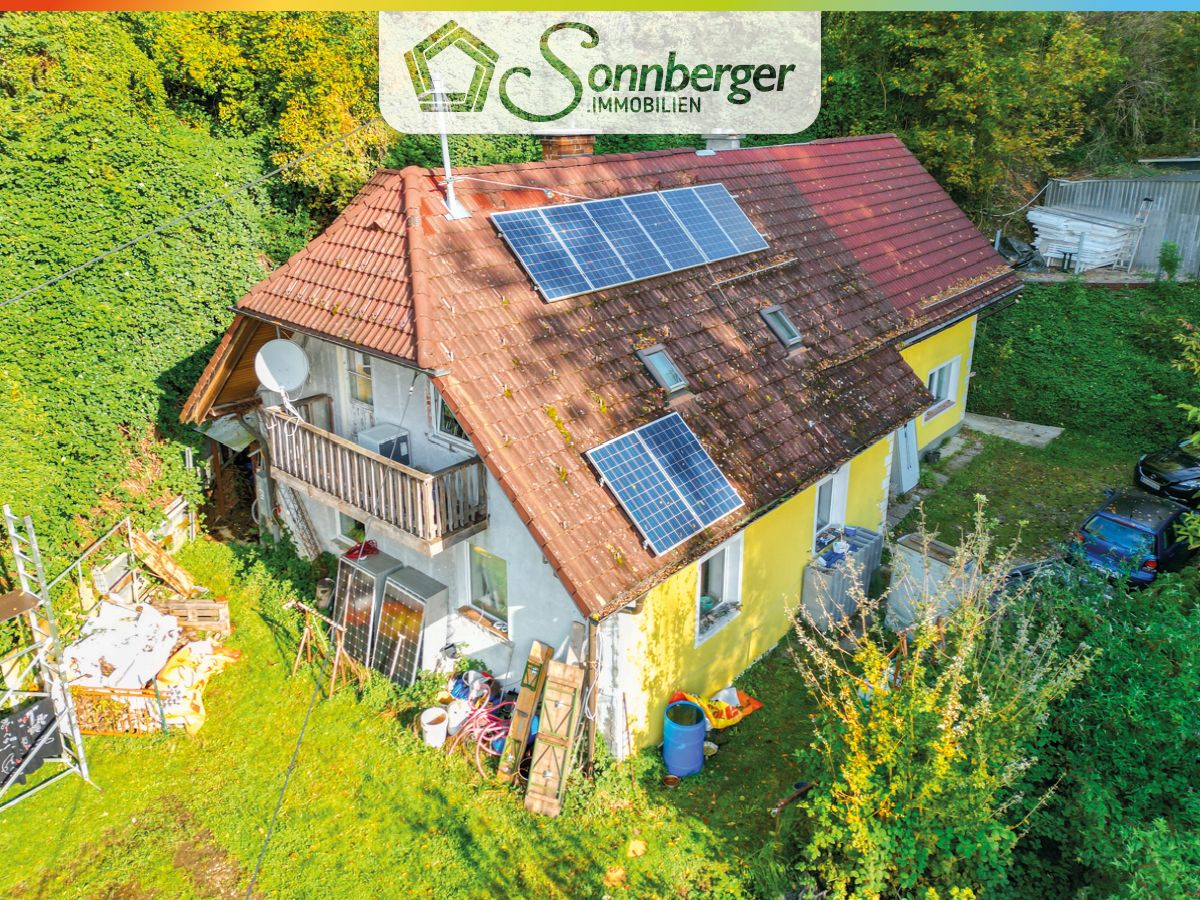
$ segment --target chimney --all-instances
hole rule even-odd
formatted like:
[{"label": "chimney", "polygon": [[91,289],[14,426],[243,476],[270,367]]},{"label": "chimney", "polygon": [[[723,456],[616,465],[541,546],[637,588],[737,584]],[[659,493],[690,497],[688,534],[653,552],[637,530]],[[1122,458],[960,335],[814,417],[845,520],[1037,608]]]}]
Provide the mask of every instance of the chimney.
[{"label": "chimney", "polygon": [[731,132],[715,132],[704,134],[705,150],[712,152],[737,149],[741,148],[741,141],[745,135]]},{"label": "chimney", "polygon": [[542,147],[542,160],[547,162],[559,159],[593,155],[595,142],[596,134],[588,132],[556,132],[539,135]]}]

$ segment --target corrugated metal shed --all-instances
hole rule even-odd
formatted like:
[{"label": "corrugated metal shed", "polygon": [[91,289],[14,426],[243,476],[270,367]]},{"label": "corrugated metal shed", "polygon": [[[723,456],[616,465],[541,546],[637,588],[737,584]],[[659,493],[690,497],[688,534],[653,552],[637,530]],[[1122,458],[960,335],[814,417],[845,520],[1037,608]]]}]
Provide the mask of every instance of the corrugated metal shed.
[{"label": "corrugated metal shed", "polygon": [[1049,207],[1066,207],[1089,211],[1102,218],[1129,221],[1133,219],[1144,198],[1152,198],[1153,204],[1132,265],[1132,271],[1158,271],[1157,258],[1162,241],[1173,240],[1179,245],[1182,256],[1180,273],[1192,278],[1200,277],[1200,171],[1161,177],[1123,179],[1051,180],[1042,203]]}]

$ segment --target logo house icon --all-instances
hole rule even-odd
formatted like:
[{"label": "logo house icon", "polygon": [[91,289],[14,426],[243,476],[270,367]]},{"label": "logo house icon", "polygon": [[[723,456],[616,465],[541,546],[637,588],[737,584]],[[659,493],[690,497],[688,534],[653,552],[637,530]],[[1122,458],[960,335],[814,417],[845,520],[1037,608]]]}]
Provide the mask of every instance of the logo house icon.
[{"label": "logo house icon", "polygon": [[431,112],[436,110],[433,80],[428,63],[445,50],[455,47],[475,64],[468,89],[464,91],[446,91],[449,112],[479,112],[483,110],[499,55],[480,39],[451,19],[405,54],[405,61],[422,111]]}]

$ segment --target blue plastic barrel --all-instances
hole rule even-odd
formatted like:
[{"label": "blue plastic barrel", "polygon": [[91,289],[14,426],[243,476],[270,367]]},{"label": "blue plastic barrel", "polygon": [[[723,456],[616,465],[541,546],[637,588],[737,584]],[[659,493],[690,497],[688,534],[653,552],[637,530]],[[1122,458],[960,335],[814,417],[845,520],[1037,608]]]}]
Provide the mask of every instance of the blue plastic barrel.
[{"label": "blue plastic barrel", "polygon": [[704,711],[697,705],[688,701],[678,701],[668,705],[664,719],[663,759],[670,774],[682,777],[698,773],[702,770],[704,761],[704,743],[707,729]]}]

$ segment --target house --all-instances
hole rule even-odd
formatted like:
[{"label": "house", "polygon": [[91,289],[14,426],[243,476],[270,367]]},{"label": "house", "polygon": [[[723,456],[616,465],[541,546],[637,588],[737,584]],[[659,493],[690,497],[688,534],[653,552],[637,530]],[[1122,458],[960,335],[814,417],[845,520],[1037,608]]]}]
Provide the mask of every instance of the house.
[{"label": "house", "polygon": [[[379,171],[327,230],[247,294],[182,412],[187,423],[240,420],[258,435],[276,504],[301,543],[340,553],[367,537],[419,587],[421,601],[395,611],[418,663],[429,668],[448,645],[481,659],[505,682],[517,681],[533,639],[564,649],[575,625],[595,628],[599,721],[611,747],[626,752],[626,721],[638,747],[660,741],[665,701],[677,688],[707,694],[725,685],[785,635],[818,535],[840,524],[882,528],[898,439],[915,454],[960,425],[969,382],[976,315],[1015,295],[1020,283],[957,207],[893,135],[761,148],[667,150],[596,158],[586,138],[545,137],[543,162],[455,171],[454,187],[469,217],[448,218],[441,170]],[[258,386],[255,352],[280,336],[302,345],[311,363],[309,382],[288,401]],[[582,210],[580,204],[609,198],[622,200]]]}]

